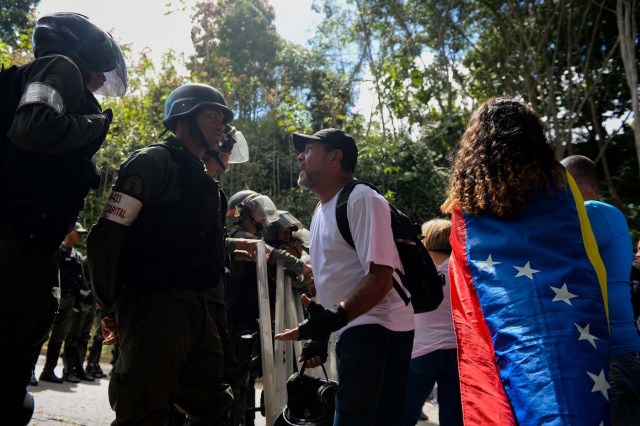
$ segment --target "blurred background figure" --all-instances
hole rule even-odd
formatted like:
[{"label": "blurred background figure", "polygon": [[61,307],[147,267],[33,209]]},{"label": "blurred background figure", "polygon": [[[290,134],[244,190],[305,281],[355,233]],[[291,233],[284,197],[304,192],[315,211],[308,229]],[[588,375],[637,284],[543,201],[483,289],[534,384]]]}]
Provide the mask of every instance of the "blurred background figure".
[{"label": "blurred background figure", "polygon": [[[54,373],[61,351],[62,345],[67,337],[71,328],[74,308],[81,296],[81,289],[87,289],[87,284],[84,273],[83,264],[85,260],[84,256],[73,247],[80,242],[87,231],[80,223],[76,223],[74,230],[67,235],[60,247],[59,262],[61,295],[59,308],[52,325],[47,348],[45,365],[40,375],[40,380],[55,383],[66,381],[77,384],[80,380],[69,367],[68,363],[71,356],[70,352],[65,356],[63,374],[62,379]],[[40,352],[39,347],[35,355],[35,362]],[[65,345],[65,354],[68,349]]]},{"label": "blurred background figure", "polygon": [[[244,371],[234,387],[234,416],[239,419],[244,415],[246,425],[254,425],[255,391],[255,379],[261,376],[259,329],[257,320],[260,316],[257,283],[257,273],[255,264],[232,258],[230,281],[227,293],[227,318],[232,345],[235,349],[236,359],[251,371]],[[251,190],[242,190],[230,197],[227,216],[233,222],[228,234],[230,238],[258,240],[266,233],[278,241],[278,229],[284,233],[291,232],[291,226],[300,222],[287,213],[281,220],[278,210],[269,197]],[[311,268],[301,260],[281,248],[267,247],[268,272],[274,273],[278,260],[283,261],[285,270],[308,281],[311,281]],[[272,274],[269,278],[270,301],[275,301],[275,278]],[[252,365],[246,362],[248,357],[254,359]],[[270,302],[271,315],[275,306]],[[254,336],[250,342],[247,336]],[[276,225],[279,221],[281,226]]]},{"label": "blurred background figure", "polygon": [[443,219],[435,219],[424,223],[422,227],[423,242],[435,264],[439,273],[445,276],[444,300],[435,311],[415,314],[415,331],[412,355],[408,378],[402,426],[414,426],[421,419],[422,407],[433,391],[434,385],[438,385],[439,424],[443,426],[462,425],[462,410],[460,396],[460,384],[458,374],[456,340],[451,313],[450,284],[448,271],[451,248],[449,241],[451,230],[451,222]]},{"label": "blurred background figure", "polygon": [[633,259],[632,268],[631,280],[632,284],[632,303],[634,311],[634,316],[638,332],[640,335],[640,240],[638,240],[637,245],[637,249]]},{"label": "blurred background figure", "polygon": [[640,337],[637,332],[631,299],[632,289],[630,281],[633,259],[633,247],[627,221],[623,213],[614,206],[599,200],[599,184],[596,165],[590,158],[574,154],[562,160],[562,164],[574,179],[583,197],[586,210],[606,272],[607,281],[610,328],[611,359],[610,374],[612,419],[613,425],[640,425]]}]

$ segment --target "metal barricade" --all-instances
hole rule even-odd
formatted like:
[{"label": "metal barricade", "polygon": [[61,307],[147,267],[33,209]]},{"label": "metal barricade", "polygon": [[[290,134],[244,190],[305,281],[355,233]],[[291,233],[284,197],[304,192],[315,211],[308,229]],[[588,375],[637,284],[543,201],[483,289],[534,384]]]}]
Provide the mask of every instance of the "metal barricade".
[{"label": "metal barricade", "polygon": [[[258,322],[260,327],[262,364],[263,372],[263,384],[266,425],[273,426],[285,407],[287,400],[286,384],[288,379],[298,368],[298,358],[302,352],[303,341],[273,341],[272,323],[274,323],[275,334],[295,327],[305,318],[300,298],[301,293],[294,290],[290,277],[286,276],[282,261],[278,262],[276,273],[276,284],[274,318],[271,317],[266,259],[264,242],[259,242],[258,247],[256,267],[260,315]],[[329,345],[329,357],[325,367],[330,378],[337,381],[335,352],[332,338]],[[324,377],[322,369],[307,369],[305,373],[313,376]]]}]

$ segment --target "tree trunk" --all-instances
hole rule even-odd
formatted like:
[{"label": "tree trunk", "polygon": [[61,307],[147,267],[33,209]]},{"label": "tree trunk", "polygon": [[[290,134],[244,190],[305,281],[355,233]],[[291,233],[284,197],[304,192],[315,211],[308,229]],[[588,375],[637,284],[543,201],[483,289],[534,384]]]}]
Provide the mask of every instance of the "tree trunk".
[{"label": "tree trunk", "polygon": [[617,0],[616,12],[618,25],[621,55],[625,70],[626,78],[630,90],[631,98],[631,105],[634,116],[634,139],[639,167],[640,165],[640,109],[638,95],[638,78],[636,56],[634,43],[637,35],[636,20],[636,0]]},{"label": "tree trunk", "polygon": [[591,120],[593,124],[596,135],[596,139],[599,149],[599,153],[597,157],[594,161],[597,162],[599,157],[601,158],[604,177],[611,198],[617,206],[622,204],[619,196],[614,186],[609,167],[606,152],[607,139],[608,137],[599,120],[601,115],[597,109],[592,96],[589,96],[588,102],[591,110]]}]

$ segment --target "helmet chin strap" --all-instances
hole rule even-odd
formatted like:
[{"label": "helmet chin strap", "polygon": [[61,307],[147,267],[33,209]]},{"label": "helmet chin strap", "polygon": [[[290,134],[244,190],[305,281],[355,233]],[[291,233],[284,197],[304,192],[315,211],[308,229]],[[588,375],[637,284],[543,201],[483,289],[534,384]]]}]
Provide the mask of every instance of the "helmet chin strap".
[{"label": "helmet chin strap", "polygon": [[201,129],[197,123],[194,115],[191,115],[187,121],[189,129],[191,136],[197,140],[204,149],[206,154],[213,158],[222,169],[223,171],[227,170],[225,166],[221,159],[220,159],[218,151],[211,149],[207,143],[204,135]]}]

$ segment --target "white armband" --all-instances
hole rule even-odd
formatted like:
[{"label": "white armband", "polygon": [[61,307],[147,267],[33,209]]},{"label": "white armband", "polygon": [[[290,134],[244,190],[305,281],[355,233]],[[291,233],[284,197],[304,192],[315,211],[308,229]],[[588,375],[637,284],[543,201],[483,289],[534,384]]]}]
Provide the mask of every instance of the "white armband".
[{"label": "white armband", "polygon": [[112,191],[106,203],[103,211],[101,217],[108,220],[121,224],[125,226],[130,226],[137,217],[142,208],[142,204],[139,200],[121,192]]},{"label": "white armband", "polygon": [[65,109],[63,98],[53,87],[48,84],[39,82],[33,82],[28,84],[24,90],[18,105],[17,110],[19,110],[23,107],[30,104],[42,104],[49,107],[59,114],[63,114]]}]

